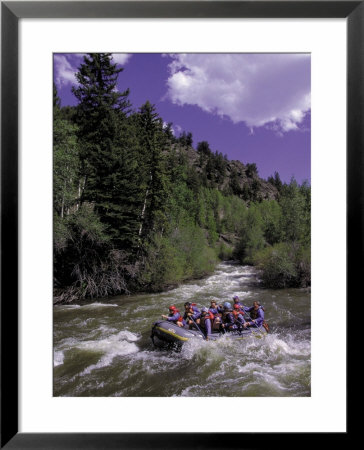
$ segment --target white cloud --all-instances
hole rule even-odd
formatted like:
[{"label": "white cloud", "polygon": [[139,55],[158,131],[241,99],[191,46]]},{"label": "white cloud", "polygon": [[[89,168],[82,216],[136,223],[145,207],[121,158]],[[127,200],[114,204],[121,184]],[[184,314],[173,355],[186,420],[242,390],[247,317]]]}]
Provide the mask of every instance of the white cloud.
[{"label": "white cloud", "polygon": [[73,67],[67,57],[67,56],[59,54],[55,54],[54,59],[55,82],[58,87],[69,84],[77,84],[77,79],[75,78],[75,74],[77,70]]},{"label": "white cloud", "polygon": [[181,105],[187,104],[196,105],[206,112],[228,117],[235,123],[244,122],[249,128],[267,126],[281,132],[286,132],[298,129],[310,107],[310,56],[301,54],[178,54],[172,55],[173,61],[169,64],[170,76],[167,82],[168,88],[168,96],[173,103]]},{"label": "white cloud", "polygon": [[112,55],[114,63],[120,64],[121,65],[125,65],[131,57],[132,56],[131,54],[117,53],[113,53]]}]

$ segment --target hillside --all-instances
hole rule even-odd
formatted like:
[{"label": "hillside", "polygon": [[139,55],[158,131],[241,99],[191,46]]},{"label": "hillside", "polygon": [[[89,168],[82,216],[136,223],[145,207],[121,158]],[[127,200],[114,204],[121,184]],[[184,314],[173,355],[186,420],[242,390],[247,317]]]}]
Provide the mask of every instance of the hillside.
[{"label": "hillside", "polygon": [[238,160],[229,160],[220,153],[210,151],[204,152],[199,152],[192,147],[179,144],[172,144],[172,151],[174,151],[187,161],[189,167],[195,171],[199,177],[203,180],[206,187],[216,188],[226,195],[236,195],[247,202],[253,201],[272,200],[277,200],[278,194],[277,188],[269,182],[259,177],[257,169],[255,164],[244,164]]}]

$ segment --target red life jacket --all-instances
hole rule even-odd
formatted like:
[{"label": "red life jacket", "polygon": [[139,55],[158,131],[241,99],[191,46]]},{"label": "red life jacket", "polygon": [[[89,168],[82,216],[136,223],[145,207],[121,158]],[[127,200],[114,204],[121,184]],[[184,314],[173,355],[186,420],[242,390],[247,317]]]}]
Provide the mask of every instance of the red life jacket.
[{"label": "red life jacket", "polygon": [[244,314],[242,311],[238,310],[235,310],[234,308],[233,314],[235,319],[237,319],[240,313],[241,315]]},{"label": "red life jacket", "polygon": [[213,320],[215,316],[214,315],[211,311],[208,311],[208,312],[205,317],[207,320],[207,318],[211,320]]},{"label": "red life jacket", "polygon": [[[182,318],[181,314],[179,314],[179,317],[176,322],[182,322],[183,320],[183,316]],[[176,308],[173,309],[173,313],[172,315],[176,314],[174,313],[179,313],[179,310]]]},{"label": "red life jacket", "polygon": [[201,321],[203,325],[204,323],[207,319],[210,319],[212,321],[214,320],[214,316],[212,312],[208,311],[204,316],[201,316]]}]

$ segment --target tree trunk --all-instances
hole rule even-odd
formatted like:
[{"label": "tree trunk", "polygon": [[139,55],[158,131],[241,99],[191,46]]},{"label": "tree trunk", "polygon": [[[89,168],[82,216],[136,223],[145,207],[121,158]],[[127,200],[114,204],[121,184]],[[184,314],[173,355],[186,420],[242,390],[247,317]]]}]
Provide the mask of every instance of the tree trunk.
[{"label": "tree trunk", "polygon": [[[149,191],[149,186],[146,190],[145,197],[141,214],[141,221],[139,229],[139,234],[138,232],[139,237],[141,236],[142,232],[144,218],[146,207],[147,199]],[[152,174],[150,174],[150,180],[152,183]]]}]

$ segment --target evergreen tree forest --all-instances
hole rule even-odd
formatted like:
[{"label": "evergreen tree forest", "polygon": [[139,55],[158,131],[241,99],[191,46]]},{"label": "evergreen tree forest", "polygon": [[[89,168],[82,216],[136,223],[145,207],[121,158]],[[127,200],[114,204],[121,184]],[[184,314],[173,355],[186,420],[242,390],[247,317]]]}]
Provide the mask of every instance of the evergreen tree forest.
[{"label": "evergreen tree forest", "polygon": [[306,183],[300,185],[294,180],[283,184],[277,172],[267,180],[260,179],[256,165],[231,161],[219,151],[213,151],[205,140],[194,145],[192,133],[184,132],[177,138],[173,133],[173,124],[165,122],[147,98],[142,106],[131,105],[128,88],[121,92],[116,87],[123,70],[114,63],[110,53],[87,54],[76,75],[78,83],[72,90],[78,104],[74,107],[62,107],[54,85],[53,114],[54,189],[53,193],[54,235],[54,287],[55,303],[138,292],[156,292],[174,287],[186,280],[202,277],[212,272],[219,261],[232,259],[257,266],[262,272],[262,279],[267,287],[305,287],[310,285],[310,186]]}]

